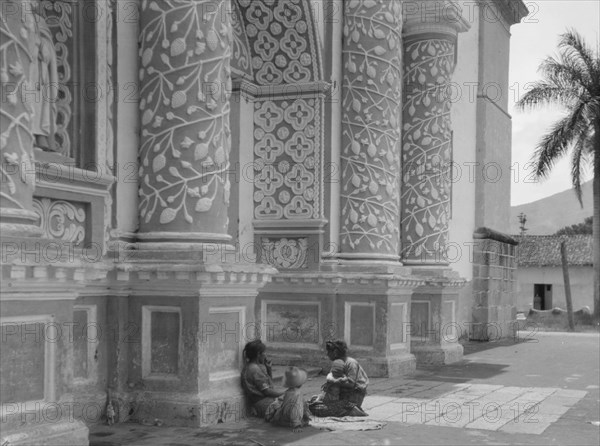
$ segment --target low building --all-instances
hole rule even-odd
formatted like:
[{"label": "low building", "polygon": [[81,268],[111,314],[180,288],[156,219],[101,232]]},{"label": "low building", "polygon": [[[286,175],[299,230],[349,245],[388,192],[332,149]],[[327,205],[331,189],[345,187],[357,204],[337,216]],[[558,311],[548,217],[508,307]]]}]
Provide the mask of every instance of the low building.
[{"label": "low building", "polygon": [[562,241],[566,242],[567,259],[572,300],[574,311],[586,306],[593,308],[593,240],[591,234],[587,235],[547,236],[529,235],[518,237],[519,245],[517,249],[518,276],[517,287],[517,311],[527,312],[531,308],[542,310],[549,310],[556,307],[566,309],[566,299],[560,247]]}]

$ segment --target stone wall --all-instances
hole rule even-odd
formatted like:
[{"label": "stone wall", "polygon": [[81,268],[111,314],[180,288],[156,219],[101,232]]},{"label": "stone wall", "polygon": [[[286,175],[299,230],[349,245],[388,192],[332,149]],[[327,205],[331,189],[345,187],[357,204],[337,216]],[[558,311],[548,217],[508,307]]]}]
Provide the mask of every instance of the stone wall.
[{"label": "stone wall", "polygon": [[474,234],[475,243],[473,254],[473,285],[474,303],[472,309],[472,322],[470,334],[470,339],[485,341],[489,341],[513,336],[515,327],[516,313],[516,266],[515,255],[517,242],[508,236],[486,228],[478,228]]}]

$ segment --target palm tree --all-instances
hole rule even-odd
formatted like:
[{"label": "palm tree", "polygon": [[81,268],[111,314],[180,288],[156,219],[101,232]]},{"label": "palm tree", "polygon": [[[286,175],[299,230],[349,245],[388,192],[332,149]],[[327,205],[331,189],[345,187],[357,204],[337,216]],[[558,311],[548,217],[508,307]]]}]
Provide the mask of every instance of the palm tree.
[{"label": "palm tree", "polygon": [[575,30],[569,30],[560,36],[558,60],[548,56],[539,67],[543,79],[534,83],[532,89],[526,92],[516,105],[520,110],[528,110],[552,104],[556,104],[566,108],[567,115],[555,123],[549,132],[540,141],[532,159],[536,166],[536,174],[538,178],[544,178],[548,176],[556,161],[570,152],[571,164],[571,177],[574,190],[581,205],[581,181],[586,168],[593,167],[593,210],[594,316],[600,317],[600,58],[598,48],[595,53]]}]

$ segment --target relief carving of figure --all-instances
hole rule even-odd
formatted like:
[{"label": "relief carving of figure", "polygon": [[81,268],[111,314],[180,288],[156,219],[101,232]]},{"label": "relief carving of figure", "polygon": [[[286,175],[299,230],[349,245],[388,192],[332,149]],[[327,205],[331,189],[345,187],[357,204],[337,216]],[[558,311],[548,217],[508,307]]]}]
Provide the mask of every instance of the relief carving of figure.
[{"label": "relief carving of figure", "polygon": [[41,13],[41,5],[37,2],[30,2],[31,14],[27,24],[30,32],[28,42],[30,54],[32,58],[29,73],[29,81],[32,112],[32,132],[34,136],[34,146],[46,151],[58,151],[55,140],[58,93],[58,76],[56,51],[54,47],[52,32]]}]

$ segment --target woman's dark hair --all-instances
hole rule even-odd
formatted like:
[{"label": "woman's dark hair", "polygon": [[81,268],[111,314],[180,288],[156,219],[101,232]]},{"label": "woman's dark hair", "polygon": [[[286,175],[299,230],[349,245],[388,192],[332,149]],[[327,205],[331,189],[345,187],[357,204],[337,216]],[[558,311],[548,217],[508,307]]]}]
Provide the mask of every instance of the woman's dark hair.
[{"label": "woman's dark hair", "polygon": [[326,342],[326,350],[329,354],[330,352],[334,354],[334,359],[345,359],[348,354],[348,347],[345,341],[337,339],[339,340],[331,340]]},{"label": "woman's dark hair", "polygon": [[247,343],[243,351],[243,355],[246,361],[251,361],[257,358],[260,354],[266,350],[266,345],[259,339],[255,340]]}]

